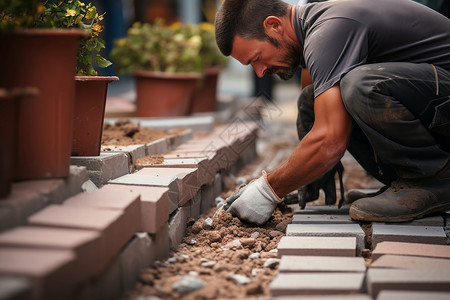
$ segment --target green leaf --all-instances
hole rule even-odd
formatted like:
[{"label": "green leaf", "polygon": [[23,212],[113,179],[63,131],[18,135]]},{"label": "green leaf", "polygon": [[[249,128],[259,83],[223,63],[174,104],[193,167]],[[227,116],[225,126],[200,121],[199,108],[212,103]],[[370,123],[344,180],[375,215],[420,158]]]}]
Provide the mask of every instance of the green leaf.
[{"label": "green leaf", "polygon": [[111,65],[112,65],[112,63],[106,59],[99,55],[98,54],[95,58],[96,64],[101,68],[105,68]]}]

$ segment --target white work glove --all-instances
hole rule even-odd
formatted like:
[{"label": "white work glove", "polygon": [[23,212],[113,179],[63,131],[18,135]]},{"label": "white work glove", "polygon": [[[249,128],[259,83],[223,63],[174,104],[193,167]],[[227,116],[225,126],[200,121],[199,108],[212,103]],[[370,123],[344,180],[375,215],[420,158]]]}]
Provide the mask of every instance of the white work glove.
[{"label": "white work glove", "polygon": [[267,177],[267,173],[263,171],[263,176],[248,184],[239,188],[239,190],[226,199],[226,203],[224,208],[234,216],[244,221],[258,225],[261,225],[268,221],[276,207],[278,203],[282,201],[274,192],[268,182]]}]

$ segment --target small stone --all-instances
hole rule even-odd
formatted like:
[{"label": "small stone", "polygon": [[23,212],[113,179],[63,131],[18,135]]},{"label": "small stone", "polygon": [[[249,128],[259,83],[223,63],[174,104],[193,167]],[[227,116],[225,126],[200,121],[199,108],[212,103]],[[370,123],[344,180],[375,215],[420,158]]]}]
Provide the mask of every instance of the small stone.
[{"label": "small stone", "polygon": [[239,239],[237,239],[230,242],[225,245],[225,248],[230,249],[236,248],[240,248],[242,247],[241,243]]},{"label": "small stone", "polygon": [[254,246],[256,242],[257,241],[253,238],[244,238],[240,239],[241,244],[243,247],[247,247],[250,248]]},{"label": "small stone", "polygon": [[195,271],[189,271],[188,275],[194,277],[199,275],[199,273]]},{"label": "small stone", "polygon": [[161,298],[154,296],[140,296],[137,298],[134,299],[136,300],[161,300]]},{"label": "small stone", "polygon": [[264,271],[263,269],[259,268],[254,268],[253,270],[252,268],[251,276],[253,277],[257,276],[257,274]]},{"label": "small stone", "polygon": [[244,285],[250,282],[250,279],[248,277],[241,275],[237,274],[233,274],[235,275],[230,276],[230,279],[241,285]]},{"label": "small stone", "polygon": [[274,231],[270,231],[269,234],[272,238],[275,237],[282,235],[283,235],[283,232],[275,230]]},{"label": "small stone", "polygon": [[209,260],[205,258],[201,258],[201,263],[203,263],[209,261]]},{"label": "small stone", "polygon": [[210,218],[206,218],[208,219],[205,219],[203,223],[202,228],[206,230],[210,230],[211,229],[213,224],[213,220]]},{"label": "small stone", "polygon": [[183,294],[191,292],[199,289],[203,287],[205,283],[201,280],[187,276],[184,276],[180,281],[176,282],[172,285],[172,289],[179,293]]},{"label": "small stone", "polygon": [[279,265],[280,261],[280,259],[274,258],[270,258],[264,263],[264,267],[273,269],[277,266]]},{"label": "small stone", "polygon": [[258,238],[260,235],[260,233],[256,231],[257,232],[253,232],[250,237],[254,239]]},{"label": "small stone", "polygon": [[256,259],[260,258],[260,253],[256,252],[258,253],[252,253],[248,258],[253,260]]},{"label": "small stone", "polygon": [[203,267],[209,268],[213,268],[217,263],[216,261],[205,261],[207,262],[202,262],[201,265]]},{"label": "small stone", "polygon": [[279,254],[278,253],[278,249],[272,249],[268,252],[271,253]]},{"label": "small stone", "polygon": [[180,257],[187,259],[189,258],[189,256],[185,254],[179,254],[179,258]]},{"label": "small stone", "polygon": [[288,223],[286,222],[280,222],[282,223],[278,223],[275,228],[275,230],[279,231],[284,233],[286,230]]},{"label": "small stone", "polygon": [[193,239],[189,241],[190,246],[191,245],[195,245],[197,243],[196,240]]},{"label": "small stone", "polygon": [[275,258],[277,257],[277,253],[269,252],[262,252],[261,254],[261,258],[266,259]]},{"label": "small stone", "polygon": [[177,260],[177,258],[175,257],[169,257],[171,258],[167,259],[167,263],[171,264],[176,262]]}]

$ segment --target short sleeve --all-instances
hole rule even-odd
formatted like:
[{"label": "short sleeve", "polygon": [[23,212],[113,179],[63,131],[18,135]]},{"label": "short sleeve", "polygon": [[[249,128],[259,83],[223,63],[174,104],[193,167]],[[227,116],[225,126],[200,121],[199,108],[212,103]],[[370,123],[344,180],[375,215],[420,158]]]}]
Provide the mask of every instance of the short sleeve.
[{"label": "short sleeve", "polygon": [[310,29],[306,36],[304,50],[305,63],[313,79],[315,98],[324,92],[340,81],[345,74],[355,67],[363,64],[367,61],[368,53],[368,29],[362,24],[353,20],[342,18],[335,18],[326,20]]}]

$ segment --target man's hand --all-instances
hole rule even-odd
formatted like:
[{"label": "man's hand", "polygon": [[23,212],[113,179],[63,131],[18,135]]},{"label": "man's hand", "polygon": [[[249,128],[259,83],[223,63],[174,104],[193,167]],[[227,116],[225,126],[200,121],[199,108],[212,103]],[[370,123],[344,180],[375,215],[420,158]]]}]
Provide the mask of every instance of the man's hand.
[{"label": "man's hand", "polygon": [[268,221],[277,205],[281,200],[273,191],[267,180],[267,175],[265,171],[263,171],[263,176],[247,185],[240,187],[238,191],[226,199],[226,204],[225,208],[229,206],[227,210],[229,212],[233,215],[244,221],[258,225],[261,225]]}]

